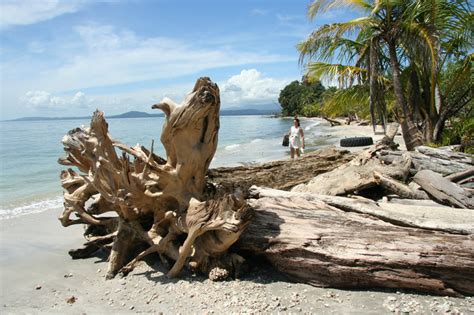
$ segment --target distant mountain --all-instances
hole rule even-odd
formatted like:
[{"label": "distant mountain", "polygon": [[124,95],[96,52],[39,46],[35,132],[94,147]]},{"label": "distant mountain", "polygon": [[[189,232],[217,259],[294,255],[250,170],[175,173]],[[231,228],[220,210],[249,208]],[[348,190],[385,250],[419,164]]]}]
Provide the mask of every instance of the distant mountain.
[{"label": "distant mountain", "polygon": [[277,114],[280,112],[278,111],[267,109],[228,109],[226,110],[222,110],[221,113],[222,116],[227,116],[246,115],[270,115]]},{"label": "distant mountain", "polygon": [[[279,109],[265,108],[261,109],[245,108],[233,108],[221,110],[221,115],[224,116],[249,115],[271,115],[279,113]],[[128,118],[138,118],[161,117],[164,115],[163,113],[153,114],[137,111],[130,111],[125,113],[117,115],[106,116],[107,119]],[[10,120],[8,121],[39,121],[62,120],[89,119],[90,119],[90,116],[83,116],[81,117],[26,117]]]},{"label": "distant mountain", "polygon": [[110,116],[107,116],[107,119],[112,118],[141,118],[156,117],[160,117],[165,115],[163,113],[153,114],[148,113],[144,112],[136,111],[130,111],[122,114]]},{"label": "distant mountain", "polygon": [[[160,117],[164,115],[163,113],[153,114],[137,111],[131,111],[117,115],[106,116],[107,119],[128,118],[141,118],[156,117]],[[39,121],[60,120],[68,120],[85,119],[89,119],[92,117],[90,116],[78,116],[76,117],[26,117],[10,120],[11,121]]]}]

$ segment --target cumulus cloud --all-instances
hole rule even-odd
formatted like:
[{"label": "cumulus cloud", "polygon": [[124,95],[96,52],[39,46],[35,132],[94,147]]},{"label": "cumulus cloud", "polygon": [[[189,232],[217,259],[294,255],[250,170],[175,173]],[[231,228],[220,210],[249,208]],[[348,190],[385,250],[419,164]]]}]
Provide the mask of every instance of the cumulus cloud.
[{"label": "cumulus cloud", "polygon": [[24,0],[20,1],[16,0],[2,0],[0,3],[0,29],[4,29],[16,25],[28,25],[51,19],[57,16],[78,11],[81,6],[81,2],[75,1],[43,0]]},{"label": "cumulus cloud", "polygon": [[46,91],[27,91],[25,95],[20,98],[20,102],[26,105],[30,108],[35,109],[63,109],[67,107],[87,108],[92,104],[94,100],[88,97],[82,92],[78,92],[71,97],[61,96],[56,96]]},{"label": "cumulus cloud", "polygon": [[260,72],[255,69],[250,69],[246,70],[242,70],[240,74],[232,76],[222,84],[221,91],[223,105],[237,106],[244,105],[251,105],[266,104],[274,102],[277,100],[280,92],[289,81],[285,79],[276,79],[263,76]]}]

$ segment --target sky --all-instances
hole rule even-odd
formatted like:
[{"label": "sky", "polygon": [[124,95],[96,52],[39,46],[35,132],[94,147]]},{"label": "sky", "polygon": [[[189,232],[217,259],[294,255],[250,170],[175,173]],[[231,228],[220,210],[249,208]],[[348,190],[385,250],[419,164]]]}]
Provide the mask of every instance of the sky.
[{"label": "sky", "polygon": [[306,15],[309,0],[202,0],[198,1],[146,0],[99,1],[85,0],[0,0],[0,68],[1,120],[35,116],[55,117],[88,116],[97,108],[109,115],[120,114],[131,110],[152,112],[151,106],[167,96],[180,104],[198,77],[208,76],[221,87],[221,109],[250,108],[266,108],[276,104],[281,89],[292,81],[301,79],[305,69],[298,62],[299,55],[296,46],[320,25],[348,19],[354,14],[350,11],[341,9],[329,12],[310,22]]}]

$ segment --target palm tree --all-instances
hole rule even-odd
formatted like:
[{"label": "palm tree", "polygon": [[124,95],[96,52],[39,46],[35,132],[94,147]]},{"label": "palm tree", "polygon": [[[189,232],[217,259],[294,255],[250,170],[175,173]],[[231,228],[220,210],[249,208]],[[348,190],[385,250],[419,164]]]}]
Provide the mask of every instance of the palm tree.
[{"label": "palm tree", "polygon": [[[446,120],[464,107],[472,99],[473,81],[468,79],[463,82],[455,80],[449,84],[441,85],[444,75],[451,63],[458,63],[456,78],[462,78],[471,65],[473,56],[467,52],[473,48],[473,36],[474,24],[470,2],[464,0],[438,1],[423,1],[410,1],[403,20],[404,38],[424,38],[420,45],[415,41],[404,49],[410,60],[409,70],[410,74],[410,81],[409,85],[414,86],[413,90],[424,97],[420,98],[415,109],[420,117],[423,128],[423,134],[425,142],[439,141]],[[453,102],[448,92],[454,88],[454,83],[457,88],[461,88],[463,97]],[[446,90],[447,85],[452,87]]]},{"label": "palm tree", "polygon": [[[353,6],[367,13],[365,17],[358,18],[350,21],[322,26],[311,34],[307,40],[299,45],[300,61],[308,60],[307,68],[309,74],[344,80],[350,84],[368,84],[370,88],[370,100],[371,116],[374,121],[375,111],[384,112],[385,108],[382,90],[387,78],[392,86],[396,102],[397,116],[400,121],[405,142],[408,150],[422,144],[423,140],[430,141],[434,138],[434,130],[438,124],[443,106],[443,95],[440,90],[439,78],[443,68],[443,62],[439,58],[445,54],[443,60],[448,60],[447,56],[454,53],[454,42],[459,52],[461,46],[469,47],[472,40],[472,13],[468,2],[459,0],[379,0],[374,1],[352,0],[316,0],[309,7],[309,18],[314,18],[320,13],[338,6]],[[423,134],[419,131],[418,126],[424,130]],[[407,92],[411,92],[407,100]]]}]

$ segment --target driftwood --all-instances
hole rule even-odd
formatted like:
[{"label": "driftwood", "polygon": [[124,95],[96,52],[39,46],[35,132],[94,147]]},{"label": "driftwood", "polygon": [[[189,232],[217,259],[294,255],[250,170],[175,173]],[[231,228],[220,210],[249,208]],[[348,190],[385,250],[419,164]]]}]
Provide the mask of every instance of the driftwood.
[{"label": "driftwood", "polygon": [[472,179],[474,176],[474,167],[473,167],[458,173],[454,173],[445,177],[447,179],[451,181],[456,183],[468,179]]},{"label": "driftwood", "polygon": [[[473,167],[472,160],[472,156],[462,153],[456,153],[457,158],[450,159],[448,154],[440,151],[444,151],[440,149],[434,149],[424,150],[422,146],[420,150],[419,146],[415,151],[404,152],[400,151],[382,150],[377,153],[378,159],[385,163],[389,164],[398,159],[403,155],[408,156],[411,158],[413,165],[413,170],[410,172],[414,174],[417,172],[424,169],[428,169],[445,176],[466,171]],[[431,153],[427,155],[417,151],[418,150]],[[434,154],[434,152],[438,152],[438,154]]]},{"label": "driftwood", "polygon": [[[176,104],[167,98],[152,107],[164,111],[166,118],[161,137],[167,156],[166,161],[153,154],[153,143],[150,151],[138,145],[131,148],[111,138],[103,113],[95,111],[89,128],[72,130],[62,139],[67,156],[59,160],[59,164],[76,166],[82,174],[69,169],[61,173],[61,180],[64,190],[64,211],[59,220],[65,226],[81,223],[89,224],[88,235],[89,241],[84,249],[71,253],[79,257],[108,241],[113,241],[107,274],[108,279],[114,276],[120,271],[127,274],[138,260],[151,253],[157,253],[175,262],[167,276],[176,277],[185,265],[211,275],[226,276],[236,270],[243,261],[242,257],[226,251],[238,238],[249,222],[252,212],[239,193],[217,196],[213,199],[204,199],[206,183],[205,175],[217,147],[219,124],[220,97],[218,87],[207,78],[199,78],[194,88],[181,105]],[[86,203],[95,196],[92,206],[86,209]],[[120,158],[116,153],[116,148],[124,151]],[[113,216],[106,217],[101,214],[112,212]],[[72,213],[77,215],[77,219],[70,219]],[[145,250],[137,253],[143,245]]]},{"label": "driftwood", "polygon": [[[256,188],[253,194],[259,198],[251,200],[250,204],[255,210],[255,218],[237,244],[240,249],[264,256],[280,271],[299,281],[306,282],[318,286],[326,286],[342,288],[369,288],[378,287],[403,288],[445,295],[474,294],[474,284],[471,280],[474,276],[474,241],[471,234],[465,235],[408,227],[404,224],[398,224],[396,220],[385,219],[380,216],[364,215],[354,212],[354,206],[337,208],[332,205],[341,205],[341,200],[329,205],[330,200],[349,199],[343,204],[348,205],[355,204],[353,199],[325,196],[326,200],[312,194],[288,192]],[[456,224],[472,229],[474,219],[464,222],[466,217],[461,215]]]},{"label": "driftwood", "polygon": [[274,189],[254,186],[251,188],[252,196],[276,198],[290,198],[297,197],[312,201],[320,201],[325,203],[330,206],[346,211],[369,215],[400,226],[430,230],[434,230],[457,234],[474,234],[474,218],[471,210],[455,209],[434,202],[430,200],[418,200],[396,199],[377,201],[356,196],[350,198],[346,197],[322,195],[318,194],[285,191]]},{"label": "driftwood", "polygon": [[[220,101],[218,87],[207,78],[201,78],[181,105],[166,99],[152,106],[165,112],[166,118],[161,137],[166,153],[166,160],[153,153],[154,142],[149,149],[141,146],[129,147],[110,137],[103,113],[95,111],[90,127],[71,130],[63,139],[66,155],[59,163],[77,168],[61,172],[61,183],[64,189],[64,210],[60,218],[62,225],[87,224],[84,248],[69,251],[73,258],[88,257],[101,248],[110,250],[107,278],[129,273],[140,259],[156,252],[163,262],[173,263],[167,275],[175,278],[184,267],[207,274],[210,279],[217,280],[240,274],[245,255],[266,257],[279,270],[293,278],[315,285],[348,288],[384,287],[413,289],[432,293],[453,295],[474,293],[474,255],[472,211],[447,207],[426,200],[386,198],[376,201],[363,198],[348,198],[330,195],[356,194],[371,187],[377,187],[405,198],[426,198],[414,183],[407,185],[417,154],[430,159],[446,161],[441,155],[427,157],[422,153],[408,154],[381,154],[394,149],[393,138],[398,127],[394,126],[383,140],[356,155],[332,149],[309,153],[297,161],[279,161],[253,166],[207,170],[217,147]],[[458,173],[472,166],[467,159],[457,158],[458,167],[451,168],[460,181],[470,178]],[[303,187],[312,194],[250,187],[254,184],[295,191]],[[389,163],[381,157],[394,156]]]},{"label": "driftwood", "polygon": [[423,146],[418,146],[415,150],[420,153],[428,156],[445,160],[454,161],[470,165],[474,165],[473,157],[468,154],[460,152],[455,152],[448,150],[439,149]]},{"label": "driftwood", "polygon": [[336,126],[342,125],[346,124],[344,120],[340,119],[336,119],[327,117],[326,116],[322,116],[322,118],[329,122],[331,126],[331,127]]},{"label": "driftwood", "polygon": [[435,199],[442,203],[461,208],[467,208],[474,209],[474,199],[471,194],[442,176],[430,170],[422,170],[413,177],[413,180],[419,185]]},{"label": "driftwood", "polygon": [[266,163],[258,165],[231,167],[222,167],[209,170],[207,174],[208,181],[218,185],[220,191],[224,190],[230,192],[240,189],[246,197],[250,187],[254,185],[260,186],[271,187],[277,189],[288,190],[296,186],[307,182],[317,175],[330,171],[352,160],[354,156],[348,150],[338,150],[331,147],[320,150],[306,153],[296,161],[286,159]]},{"label": "driftwood", "polygon": [[429,197],[424,191],[410,188],[409,186],[402,183],[380,173],[374,170],[373,175],[376,183],[381,186],[386,190],[394,193],[402,198],[413,199],[429,199]]},{"label": "driftwood", "polygon": [[[409,173],[412,162],[408,155],[401,156],[401,159],[394,160],[388,165],[373,157],[380,151],[394,147],[393,140],[398,128],[398,124],[394,124],[390,129],[386,136],[371,147],[359,153],[349,162],[329,172],[317,176],[307,183],[296,186],[291,190],[297,192],[310,192],[318,194],[335,195],[345,195],[373,187],[378,185],[380,176],[382,174],[387,177],[400,180],[405,181]],[[373,175],[375,171],[379,177]]]}]

